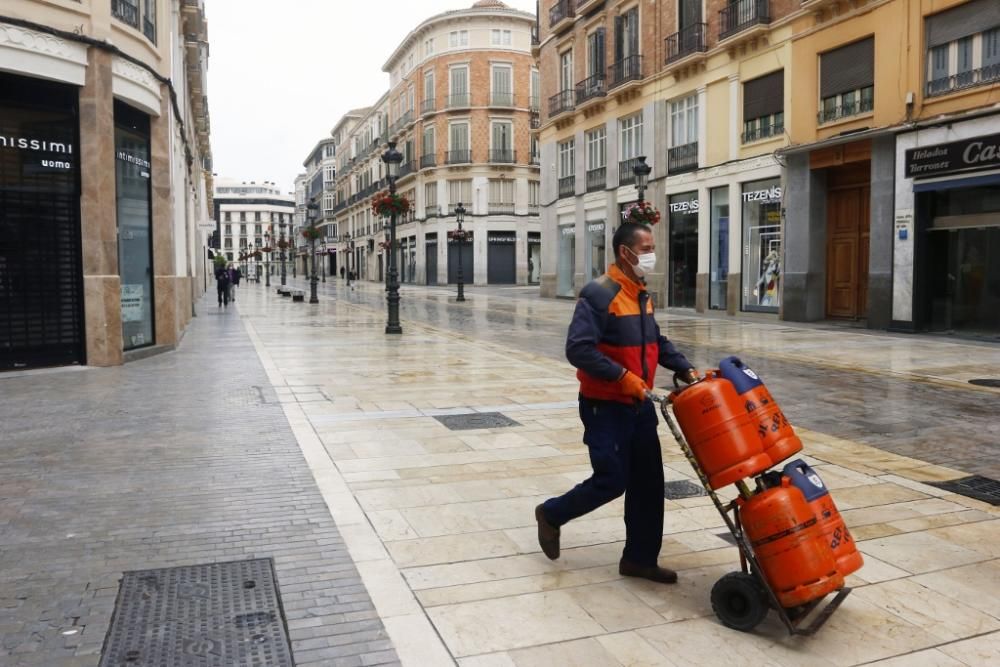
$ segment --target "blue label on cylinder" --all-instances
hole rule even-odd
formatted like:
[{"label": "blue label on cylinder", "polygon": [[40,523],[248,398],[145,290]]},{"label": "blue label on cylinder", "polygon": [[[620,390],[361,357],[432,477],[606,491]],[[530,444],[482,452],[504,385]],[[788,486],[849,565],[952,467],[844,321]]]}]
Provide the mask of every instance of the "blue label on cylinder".
[{"label": "blue label on cylinder", "polygon": [[738,357],[731,356],[722,360],[719,365],[720,374],[734,385],[738,394],[743,394],[751,390],[764,384],[755,372],[743,363]]},{"label": "blue label on cylinder", "polygon": [[783,470],[783,474],[790,479],[791,483],[797,488],[801,490],[805,497],[810,502],[828,494],[826,487],[814,469],[802,460],[798,459],[784,466]]}]

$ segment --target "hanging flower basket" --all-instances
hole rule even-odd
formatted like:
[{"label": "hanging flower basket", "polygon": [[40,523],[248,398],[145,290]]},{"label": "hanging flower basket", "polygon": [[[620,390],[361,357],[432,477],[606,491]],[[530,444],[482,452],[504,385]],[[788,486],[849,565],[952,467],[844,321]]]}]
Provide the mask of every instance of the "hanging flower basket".
[{"label": "hanging flower basket", "polygon": [[260,249],[257,253],[255,253],[258,257],[259,258],[262,253],[269,253],[274,252],[272,248],[268,246],[269,247],[264,247]]},{"label": "hanging flower basket", "polygon": [[304,227],[301,232],[302,236],[308,241],[312,242],[320,238],[322,234],[320,230],[312,226]]},{"label": "hanging flower basket", "polygon": [[[390,249],[392,246],[391,242],[386,240],[387,241],[382,241],[378,243],[378,248],[383,251]],[[400,243],[398,239],[397,239],[395,247],[398,248],[400,247]]]},{"label": "hanging flower basket", "polygon": [[660,213],[650,202],[640,201],[631,204],[625,209],[624,221],[652,226],[655,225],[660,221]]},{"label": "hanging flower basket", "polygon": [[394,212],[397,216],[407,213],[411,207],[411,203],[405,196],[397,194],[391,194],[387,191],[378,194],[373,198],[372,209],[375,215],[383,217],[390,217]]},{"label": "hanging flower basket", "polygon": [[254,259],[260,259],[263,253],[259,250],[257,250],[252,253],[251,253],[250,257]]},{"label": "hanging flower basket", "polygon": [[283,250],[289,248],[290,246],[289,242],[283,239],[278,241],[276,245],[278,249]]}]

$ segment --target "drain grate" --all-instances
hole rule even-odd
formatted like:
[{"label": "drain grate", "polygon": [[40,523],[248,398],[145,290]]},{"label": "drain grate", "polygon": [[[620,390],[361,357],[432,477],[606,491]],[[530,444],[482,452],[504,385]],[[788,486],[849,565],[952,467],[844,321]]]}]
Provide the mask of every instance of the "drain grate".
[{"label": "drain grate", "polygon": [[100,663],[100,667],[169,667],[243,665],[265,665],[277,667],[294,667],[271,558],[127,572],[123,577]]},{"label": "drain grate", "polygon": [[664,483],[664,497],[671,500],[702,496],[708,495],[703,487],[688,480],[678,480],[676,481],[668,481]]},{"label": "drain grate", "polygon": [[992,504],[1000,507],[1000,481],[977,475],[952,480],[937,482],[927,482],[928,484],[944,490]]},{"label": "drain grate", "polygon": [[1000,388],[1000,379],[986,378],[978,378],[976,379],[972,379],[968,381],[972,385],[988,387],[993,388]]},{"label": "drain grate", "polygon": [[500,428],[520,426],[521,424],[498,412],[485,412],[450,415],[441,415],[434,418],[451,430],[466,430]]}]

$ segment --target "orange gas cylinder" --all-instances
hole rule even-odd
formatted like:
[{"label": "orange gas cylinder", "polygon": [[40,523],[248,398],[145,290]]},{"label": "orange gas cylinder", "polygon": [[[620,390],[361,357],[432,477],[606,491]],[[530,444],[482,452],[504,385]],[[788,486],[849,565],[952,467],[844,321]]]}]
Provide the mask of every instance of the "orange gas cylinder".
[{"label": "orange gas cylinder", "polygon": [[773,466],[802,450],[803,445],[759,376],[738,358],[733,356],[720,361],[720,375],[732,382],[746,411],[753,419],[763,446],[764,451],[769,457]]},{"label": "orange gas cylinder", "polygon": [[676,394],[673,401],[674,411],[678,423],[711,487],[716,489],[762,472],[771,466],[771,460],[763,451],[754,423],[746,412],[731,382],[718,376],[718,371],[709,371],[704,379]]},{"label": "orange gas cylinder", "polygon": [[745,500],[739,499],[741,521],[746,534],[752,545],[763,573],[783,607],[790,608],[812,601],[842,587],[845,580],[837,569],[833,554],[826,544],[816,518],[800,490],[786,477],[781,477],[781,486],[770,488]]},{"label": "orange gas cylinder", "polygon": [[783,472],[795,487],[799,488],[816,516],[825,541],[833,553],[838,571],[845,577],[859,569],[863,564],[863,559],[842,517],[836,507],[831,495],[814,469],[800,459],[785,465]]}]

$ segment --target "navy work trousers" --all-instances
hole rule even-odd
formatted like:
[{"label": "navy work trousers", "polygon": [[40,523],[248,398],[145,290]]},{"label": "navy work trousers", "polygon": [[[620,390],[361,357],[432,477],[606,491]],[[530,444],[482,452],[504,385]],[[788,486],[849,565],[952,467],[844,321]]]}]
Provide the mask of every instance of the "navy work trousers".
[{"label": "navy work trousers", "polygon": [[547,500],[543,505],[544,516],[553,526],[560,526],[625,494],[626,543],[623,556],[625,560],[640,566],[656,565],[662,542],[664,507],[664,477],[655,409],[652,402],[646,401],[637,406],[605,401],[594,401],[581,397],[579,409],[584,428],[584,443],[588,446],[593,475],[562,496]]}]

